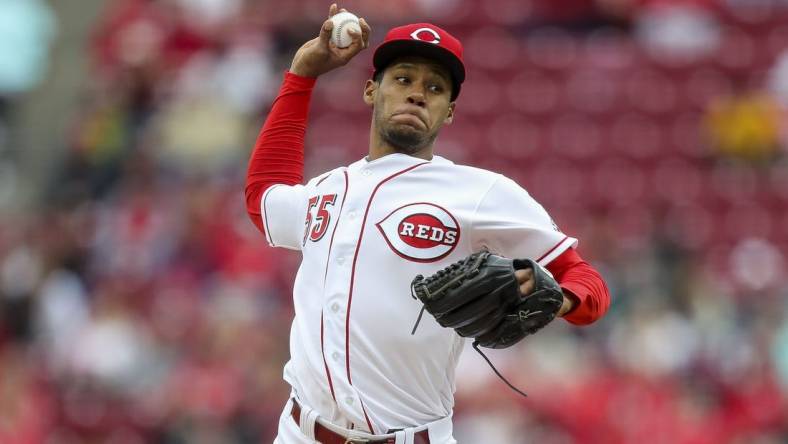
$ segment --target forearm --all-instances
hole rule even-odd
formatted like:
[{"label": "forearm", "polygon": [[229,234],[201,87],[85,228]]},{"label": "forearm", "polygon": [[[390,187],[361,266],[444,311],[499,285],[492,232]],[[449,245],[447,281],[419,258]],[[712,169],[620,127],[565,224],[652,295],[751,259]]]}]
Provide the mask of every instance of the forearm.
[{"label": "forearm", "polygon": [[572,301],[574,305],[563,317],[569,322],[576,325],[590,324],[603,316],[609,307],[610,297],[608,289],[603,279],[599,273],[579,256],[575,250],[570,249],[547,265],[548,270],[552,273],[563,290],[567,300]]},{"label": "forearm", "polygon": [[263,232],[260,201],[264,191],[274,184],[296,185],[303,181],[304,159],[304,139],[311,95],[316,79],[298,76],[288,72],[257,139],[249,161],[246,179],[245,194],[248,215],[256,226]]}]

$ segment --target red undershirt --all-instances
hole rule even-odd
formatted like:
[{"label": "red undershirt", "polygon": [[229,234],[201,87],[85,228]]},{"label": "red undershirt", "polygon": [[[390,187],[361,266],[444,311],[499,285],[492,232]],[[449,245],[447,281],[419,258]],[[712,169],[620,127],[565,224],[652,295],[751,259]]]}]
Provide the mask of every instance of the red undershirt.
[{"label": "red undershirt", "polygon": [[[304,142],[311,95],[316,79],[301,77],[288,72],[257,140],[249,162],[245,191],[248,214],[255,225],[263,232],[260,200],[265,190],[275,184],[297,185],[302,183],[304,167]],[[578,325],[588,324],[600,318],[606,311],[610,302],[609,292],[600,274],[580,257],[576,250],[569,248],[546,266],[559,283],[565,292],[575,299],[575,308],[563,317],[569,322]]]}]

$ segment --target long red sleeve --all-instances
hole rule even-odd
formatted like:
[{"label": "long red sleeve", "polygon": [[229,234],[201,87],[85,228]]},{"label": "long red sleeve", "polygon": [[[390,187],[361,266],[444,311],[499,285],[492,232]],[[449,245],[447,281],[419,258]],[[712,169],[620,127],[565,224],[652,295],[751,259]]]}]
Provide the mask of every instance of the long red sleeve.
[{"label": "long red sleeve", "polygon": [[602,317],[610,305],[610,296],[607,286],[599,273],[579,256],[575,250],[570,248],[548,264],[546,268],[550,271],[564,290],[574,295],[579,303],[568,313],[563,317],[569,322],[576,325],[582,325],[589,324]]},{"label": "long red sleeve", "polygon": [[304,167],[304,139],[311,95],[316,79],[299,76],[288,72],[257,139],[248,166],[245,190],[247,211],[253,223],[263,232],[263,226],[260,203],[262,196],[266,189],[275,184],[295,185],[302,183]]}]

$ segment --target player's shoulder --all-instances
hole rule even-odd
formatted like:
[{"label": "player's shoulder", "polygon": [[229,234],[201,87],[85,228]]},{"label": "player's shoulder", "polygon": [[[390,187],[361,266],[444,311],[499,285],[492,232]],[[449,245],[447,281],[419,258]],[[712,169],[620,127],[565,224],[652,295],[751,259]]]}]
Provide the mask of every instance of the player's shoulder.
[{"label": "player's shoulder", "polygon": [[510,195],[517,195],[530,197],[530,195],[524,187],[513,179],[501,173],[470,165],[458,164],[450,161],[442,162],[446,159],[441,159],[440,164],[452,169],[451,174],[465,179],[476,178],[476,183],[484,183],[488,192],[502,193]]},{"label": "player's shoulder", "polygon": [[464,177],[472,177],[493,182],[505,177],[501,174],[496,172],[475,166],[457,163],[440,156],[434,155],[432,163],[434,167],[440,169],[444,169],[454,174],[460,174]]},{"label": "player's shoulder", "polygon": [[308,180],[305,187],[316,187],[330,180],[334,180],[344,178],[344,171],[348,167],[342,166],[334,169],[317,175]]}]

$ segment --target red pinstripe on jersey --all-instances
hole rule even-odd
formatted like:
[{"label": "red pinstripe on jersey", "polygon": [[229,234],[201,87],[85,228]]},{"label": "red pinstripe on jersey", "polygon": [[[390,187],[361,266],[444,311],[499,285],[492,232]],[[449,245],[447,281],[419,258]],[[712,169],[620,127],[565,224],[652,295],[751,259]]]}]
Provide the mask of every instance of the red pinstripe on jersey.
[{"label": "red pinstripe on jersey", "polygon": [[[385,183],[395,178],[416,168],[429,163],[430,162],[422,162],[395,173],[387,177],[377,184],[373,190],[368,201],[357,242],[353,260],[351,272],[350,287],[348,295],[348,299],[346,319],[346,348],[345,352],[347,376],[349,384],[352,385],[350,362],[349,331],[352,297],[353,295],[356,264],[370,207],[375,196],[380,187]],[[362,408],[370,431],[374,434],[374,429],[368,417],[362,401]]]},{"label": "red pinstripe on jersey", "polygon": [[[339,223],[346,198],[349,184],[347,172],[344,171],[345,188],[339,210],[330,239],[326,261],[326,266],[324,274],[324,287],[328,269],[328,264],[330,261],[330,257],[336,230]],[[324,345],[324,336],[323,313],[321,309],[321,352],[324,364],[326,375],[329,385],[332,397],[336,403],[336,399],[331,374],[326,361]],[[326,176],[319,181],[317,185],[323,182],[328,176]]]},{"label": "red pinstripe on jersey", "polygon": [[320,336],[321,352],[323,360],[327,378],[330,390],[332,398],[336,403],[336,399],[334,390],[331,375],[327,363],[325,356],[324,343],[324,329],[323,312],[321,309],[321,323]]}]

